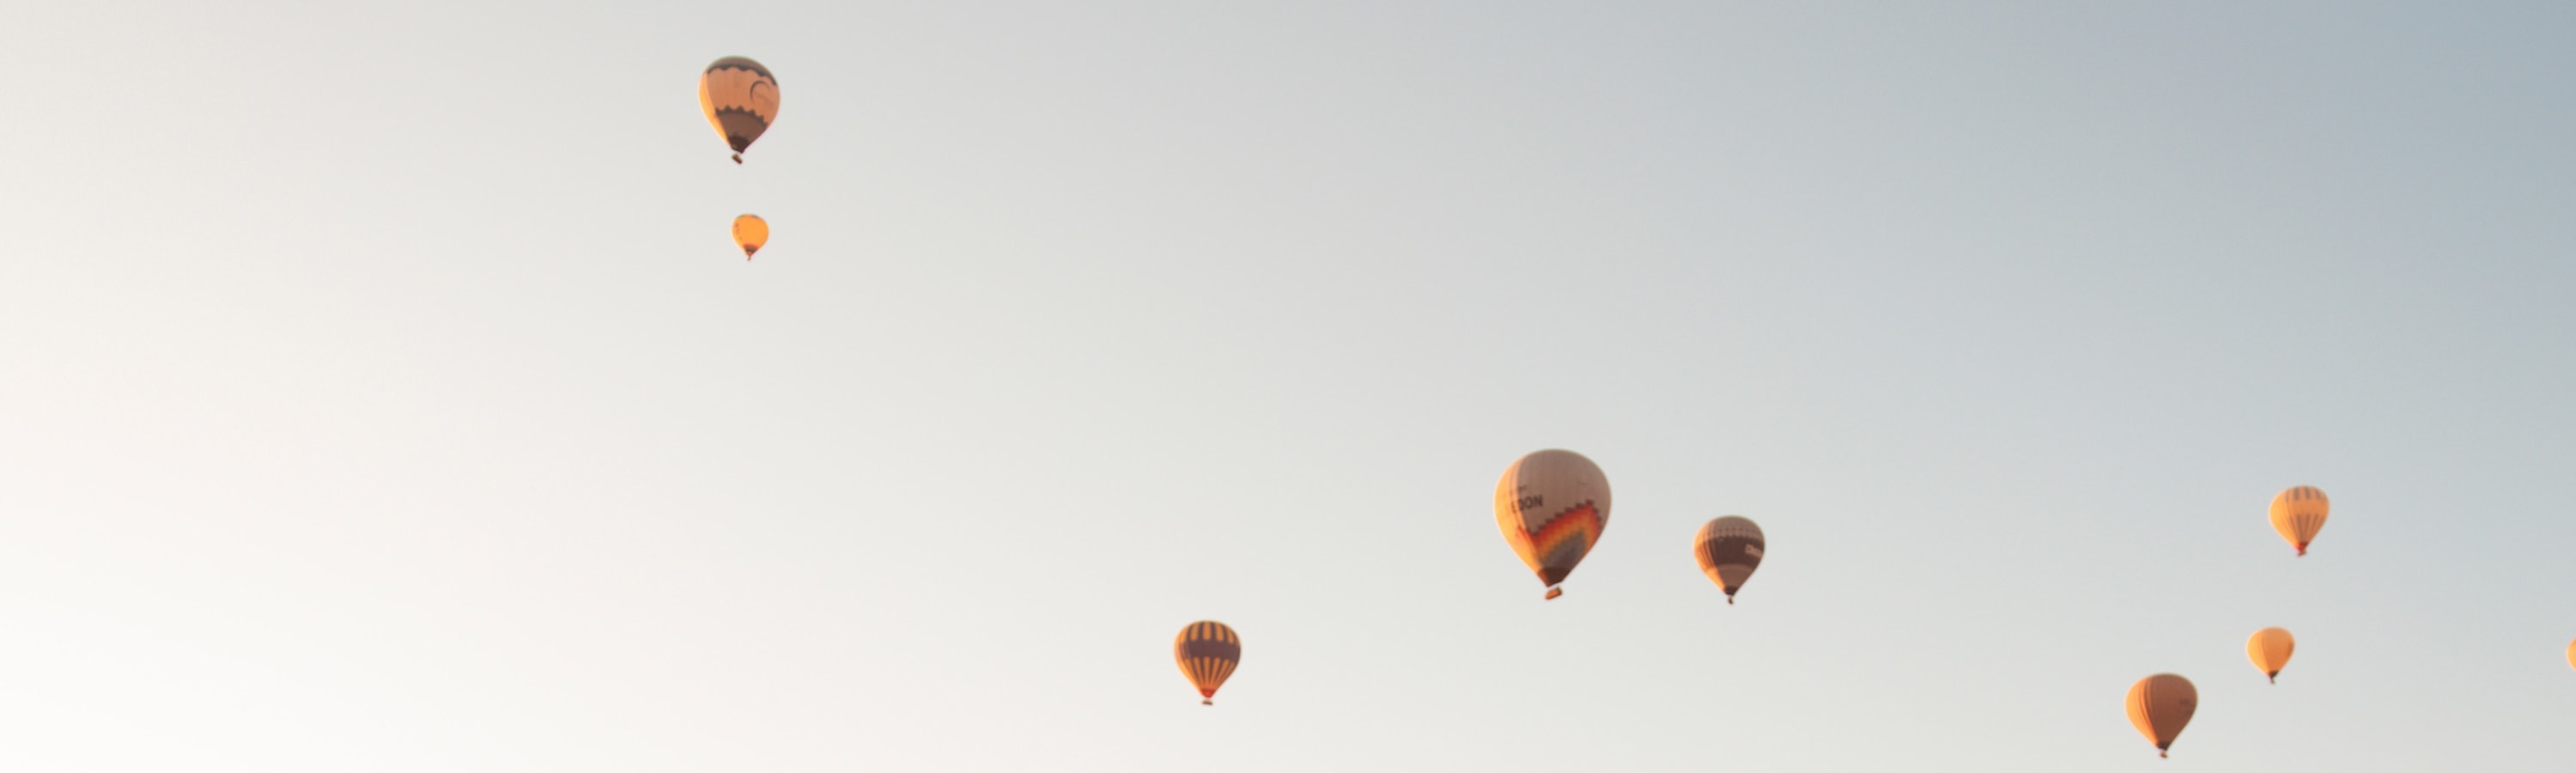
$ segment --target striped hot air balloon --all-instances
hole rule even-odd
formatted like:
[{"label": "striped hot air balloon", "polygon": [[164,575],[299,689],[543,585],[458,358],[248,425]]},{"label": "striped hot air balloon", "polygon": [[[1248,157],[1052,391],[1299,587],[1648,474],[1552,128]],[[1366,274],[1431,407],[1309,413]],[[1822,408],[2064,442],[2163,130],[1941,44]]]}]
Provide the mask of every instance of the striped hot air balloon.
[{"label": "striped hot air balloon", "polygon": [[2147,677],[2136,682],[2128,693],[2126,701],[2127,713],[2135,728],[2158,748],[2160,757],[2165,757],[2170,746],[2196,711],[2197,697],[2196,689],[2190,681],[2178,675],[2166,673]]},{"label": "striped hot air balloon", "polygon": [[1756,523],[1741,516],[1724,516],[1708,522],[1696,533],[1694,554],[1704,574],[1725,592],[1729,605],[1733,604],[1735,595],[1761,562],[1765,551],[1765,537]]},{"label": "striped hot air balloon", "polygon": [[1203,620],[1186,625],[1175,639],[1174,652],[1178,667],[1203,696],[1203,705],[1212,705],[1212,696],[1235,670],[1239,662],[1241,651],[1241,640],[1234,630],[1222,623]]},{"label": "striped hot air balloon", "polygon": [[2311,486],[2295,486],[2279,493],[2270,506],[2270,519],[2276,530],[2295,547],[2299,556],[2304,556],[2308,547],[2327,520],[2329,507],[2327,496],[2320,490]]},{"label": "striped hot air balloon", "polygon": [[2287,630],[2279,627],[2269,627],[2256,632],[2247,642],[2247,651],[2250,660],[2267,675],[2267,680],[2276,682],[2277,675],[2291,658],[2295,645],[2295,640]]},{"label": "striped hot air balloon", "polygon": [[702,108],[708,120],[734,151],[732,159],[741,164],[741,154],[764,133],[777,116],[780,104],[780,94],[775,77],[758,62],[742,57],[726,57],[711,64],[703,71],[699,88]]},{"label": "striped hot air balloon", "polygon": [[1603,473],[1590,459],[1571,451],[1552,449],[1530,453],[1509,465],[1496,487],[1494,507],[1498,526],[1512,549],[1548,588],[1544,598],[1552,599],[1562,594],[1559,585],[1589,551],[1605,527],[1611,504],[1610,490]]}]

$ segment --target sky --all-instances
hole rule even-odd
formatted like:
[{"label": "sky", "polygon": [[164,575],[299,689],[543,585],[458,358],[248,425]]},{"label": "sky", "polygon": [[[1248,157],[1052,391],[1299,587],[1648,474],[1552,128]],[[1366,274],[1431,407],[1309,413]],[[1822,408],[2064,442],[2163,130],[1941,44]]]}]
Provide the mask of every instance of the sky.
[{"label": "sky", "polygon": [[[0,752],[37,771],[1311,771],[1315,770],[2560,771],[2576,756],[2576,563],[2564,485],[2576,456],[2576,7],[2563,3],[1192,3],[25,3],[0,12],[11,119],[0,131]],[[1606,534],[1552,602],[1494,530],[1491,487],[1513,458],[1571,448],[1601,464],[1617,497]],[[699,70],[723,55],[754,56],[780,78],[780,118],[737,167],[693,99]],[[1728,513],[1758,520],[1770,549],[1732,607],[1688,556],[1697,526]],[[1243,665],[1207,708],[1171,662],[1171,636],[1195,619],[1224,620],[1244,637]],[[2122,713],[2129,684],[2164,671],[2196,682],[2201,708],[2163,761]],[[2269,528],[2271,495],[2305,483],[2333,496],[2333,517],[2304,559]],[[2277,686],[2245,660],[2245,637],[2278,624],[2299,638]],[[772,224],[770,245],[746,264],[727,237],[744,211]]]}]

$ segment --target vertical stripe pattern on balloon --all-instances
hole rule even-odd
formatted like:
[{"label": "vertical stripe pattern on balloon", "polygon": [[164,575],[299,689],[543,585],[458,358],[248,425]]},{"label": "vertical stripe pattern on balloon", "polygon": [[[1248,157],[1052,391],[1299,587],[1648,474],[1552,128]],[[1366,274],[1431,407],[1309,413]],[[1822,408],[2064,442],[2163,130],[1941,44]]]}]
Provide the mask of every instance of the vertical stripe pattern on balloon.
[{"label": "vertical stripe pattern on balloon", "polygon": [[1241,654],[1241,642],[1236,632],[1225,624],[1213,621],[1198,621],[1184,627],[1174,641],[1174,656],[1180,669],[1202,696],[1204,703],[1212,705],[1212,697],[1238,666]]},{"label": "vertical stripe pattern on balloon", "polygon": [[2303,556],[2328,518],[2329,504],[2327,497],[2321,490],[2311,486],[2295,486],[2279,493],[2271,504],[2270,519],[2277,532]]}]

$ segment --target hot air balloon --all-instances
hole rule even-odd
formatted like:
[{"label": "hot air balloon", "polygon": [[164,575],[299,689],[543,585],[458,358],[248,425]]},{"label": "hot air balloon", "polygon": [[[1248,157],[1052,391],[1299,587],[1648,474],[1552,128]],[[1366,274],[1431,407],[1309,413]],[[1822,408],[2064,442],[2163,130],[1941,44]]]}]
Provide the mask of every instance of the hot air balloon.
[{"label": "hot air balloon", "polygon": [[751,59],[742,57],[725,57],[709,65],[702,74],[699,91],[702,107],[708,120],[734,151],[732,158],[737,164],[741,163],[741,153],[760,137],[774,120],[779,110],[780,96],[776,79],[766,68]]},{"label": "hot air balloon", "polygon": [[1759,527],[1749,519],[1738,516],[1726,516],[1711,520],[1699,530],[1695,539],[1695,557],[1704,574],[1724,591],[1730,605],[1734,603],[1734,596],[1760,563],[1765,552],[1765,539]]},{"label": "hot air balloon", "polygon": [[2283,491],[2272,501],[2269,518],[2277,531],[2296,548],[2299,556],[2304,556],[2307,548],[2327,519],[2329,504],[2326,495],[2319,489],[2309,486],[2296,486]]},{"label": "hot air balloon", "polygon": [[2184,677],[2168,673],[2151,676],[2140,680],[2133,685],[2126,698],[2127,713],[2134,726],[2159,749],[2159,757],[2165,757],[2171,744],[2193,715],[2197,702],[2196,688]]},{"label": "hot air balloon", "polygon": [[2287,630],[2277,627],[2269,627],[2256,632],[2246,643],[2248,656],[2257,668],[2267,674],[2267,680],[2276,681],[2277,675],[2291,658],[2295,644],[2293,637]]},{"label": "hot air balloon", "polygon": [[2571,667],[2576,667],[2576,641],[2571,641],[2567,654]]},{"label": "hot air balloon", "polygon": [[769,236],[769,230],[763,218],[752,214],[744,214],[737,217],[732,226],[732,235],[734,240],[744,253],[747,261],[764,245]]},{"label": "hot air balloon", "polygon": [[1571,451],[1552,449],[1531,453],[1510,464],[1497,485],[1494,506],[1498,525],[1510,546],[1548,588],[1544,598],[1553,600],[1563,592],[1557,586],[1580,562],[1606,526],[1611,504],[1610,490],[1602,471],[1588,458]]},{"label": "hot air balloon", "polygon": [[1237,667],[1241,652],[1241,642],[1235,631],[1222,623],[1211,621],[1197,621],[1186,626],[1174,640],[1174,653],[1178,666],[1203,697],[1203,705],[1212,705],[1213,695]]}]

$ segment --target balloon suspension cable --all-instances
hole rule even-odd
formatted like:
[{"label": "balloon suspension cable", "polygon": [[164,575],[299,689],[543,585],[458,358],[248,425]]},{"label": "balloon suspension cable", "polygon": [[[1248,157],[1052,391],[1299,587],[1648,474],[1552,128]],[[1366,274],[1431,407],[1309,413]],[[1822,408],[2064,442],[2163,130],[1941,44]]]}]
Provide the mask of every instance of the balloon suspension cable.
[{"label": "balloon suspension cable", "polygon": [[2267,683],[2277,684],[2277,672],[2274,672],[2267,674]]},{"label": "balloon suspension cable", "polygon": [[2306,554],[2307,544],[2303,543],[2297,545],[2297,556],[2302,557]]}]

